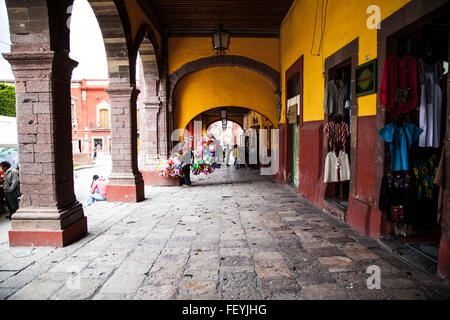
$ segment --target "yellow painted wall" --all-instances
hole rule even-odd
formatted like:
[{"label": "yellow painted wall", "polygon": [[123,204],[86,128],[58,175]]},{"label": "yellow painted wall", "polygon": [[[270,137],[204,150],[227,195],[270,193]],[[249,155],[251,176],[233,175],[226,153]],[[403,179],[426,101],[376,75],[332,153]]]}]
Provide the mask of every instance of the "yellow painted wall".
[{"label": "yellow painted wall", "polygon": [[[377,30],[370,30],[367,26],[367,21],[370,15],[365,12],[370,5],[378,5],[381,9],[381,20],[386,18],[409,2],[411,0],[351,0],[329,1],[328,4],[326,28],[323,40],[323,53],[319,58],[310,54],[313,36],[317,0],[296,0],[282,23],[280,38],[280,54],[281,64],[283,113],[281,117],[284,124],[285,98],[285,71],[300,57],[304,55],[304,109],[303,121],[309,121],[324,120],[323,107],[324,88],[323,65],[323,60],[330,56],[353,40],[359,37],[359,61],[361,65],[366,62],[365,57],[370,56],[369,61],[377,57]],[[359,116],[376,115],[376,94],[358,98]],[[319,2],[318,18],[315,41],[313,52],[317,54],[320,38],[321,14],[321,2]]]},{"label": "yellow painted wall", "polygon": [[[212,41],[211,37],[172,37],[168,39],[169,53],[169,75],[187,63],[205,57],[216,55],[212,48]],[[266,64],[278,71],[280,69],[279,50],[279,39],[275,38],[236,38],[231,36],[229,48],[226,55],[239,55],[248,57]]]},{"label": "yellow painted wall", "polygon": [[265,116],[277,126],[276,96],[273,86],[269,80],[255,72],[243,68],[227,67],[216,67],[206,69],[189,75],[182,79],[178,85],[174,93],[175,106],[174,113],[174,128],[185,128],[190,121],[199,114],[210,109],[225,106],[245,107],[257,111]]}]

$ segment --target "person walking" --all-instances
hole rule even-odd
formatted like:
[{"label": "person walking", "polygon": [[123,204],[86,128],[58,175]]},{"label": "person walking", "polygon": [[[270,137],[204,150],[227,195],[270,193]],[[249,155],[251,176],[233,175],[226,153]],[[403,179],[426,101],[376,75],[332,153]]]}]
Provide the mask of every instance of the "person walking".
[{"label": "person walking", "polygon": [[20,184],[18,172],[12,168],[9,162],[5,161],[1,163],[1,164],[4,175],[3,187],[6,204],[9,210],[9,215],[5,217],[11,220],[12,216],[19,208],[19,197],[21,196],[20,191]]},{"label": "person walking", "polygon": [[105,201],[106,199],[106,184],[107,184],[105,179],[94,174],[93,179],[91,186],[91,189],[88,200],[87,202],[88,206],[98,201]]},{"label": "person walking", "polygon": [[227,167],[231,166],[230,165],[230,161],[231,155],[232,150],[231,147],[227,144],[225,148],[226,153],[225,158],[226,156],[225,161]]},{"label": "person walking", "polygon": [[223,149],[220,143],[220,141],[217,141],[215,144],[215,160],[216,166],[219,170],[220,169],[223,162]]},{"label": "person walking", "polygon": [[192,186],[192,183],[190,177],[191,165],[193,162],[193,154],[190,148],[185,151],[184,150],[180,150],[179,154],[180,158],[183,163],[182,168],[183,182],[182,180],[183,184],[184,185],[188,187]]},{"label": "person walking", "polygon": [[100,144],[97,144],[94,148],[93,159],[95,163],[98,155],[98,153],[101,149],[101,148]]},{"label": "person walking", "polygon": [[1,166],[0,167],[0,213],[1,215],[4,211],[4,192],[3,188],[4,178],[4,173]]},{"label": "person walking", "polygon": [[233,154],[234,158],[234,166],[236,170],[239,169],[238,158],[238,147],[236,143],[234,146]]}]

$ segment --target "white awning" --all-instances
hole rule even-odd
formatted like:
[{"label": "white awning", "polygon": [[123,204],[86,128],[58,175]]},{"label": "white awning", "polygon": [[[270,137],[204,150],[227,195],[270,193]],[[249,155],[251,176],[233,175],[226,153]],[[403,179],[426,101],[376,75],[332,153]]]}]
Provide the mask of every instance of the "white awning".
[{"label": "white awning", "polygon": [[17,122],[15,117],[12,117],[0,116],[0,147],[5,146],[3,147],[10,146],[17,146],[18,142],[17,129]]}]

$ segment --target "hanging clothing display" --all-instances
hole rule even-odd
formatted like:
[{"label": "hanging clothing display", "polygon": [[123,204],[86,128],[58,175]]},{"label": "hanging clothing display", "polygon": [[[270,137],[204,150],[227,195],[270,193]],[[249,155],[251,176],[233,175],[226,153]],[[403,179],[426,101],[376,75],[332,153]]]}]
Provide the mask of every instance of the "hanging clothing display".
[{"label": "hanging clothing display", "polygon": [[409,162],[408,153],[412,143],[418,140],[420,135],[424,131],[412,123],[407,123],[402,127],[398,127],[396,124],[392,123],[386,126],[378,132],[381,137],[385,142],[390,143],[391,157],[391,170],[396,171],[409,171]]},{"label": "hanging clothing display", "polygon": [[383,177],[380,193],[379,206],[380,210],[386,212],[388,221],[396,223],[409,222],[414,221],[415,209],[415,200],[416,194],[414,177],[406,172],[390,172]]},{"label": "hanging clothing display", "polygon": [[437,196],[437,189],[434,184],[434,181],[439,164],[439,160],[437,156],[433,155],[428,161],[414,161],[413,170],[415,176],[417,189],[417,198],[419,201],[424,200],[431,200]]},{"label": "hanging clothing display", "polygon": [[332,114],[335,115],[344,115],[345,111],[345,102],[348,98],[348,85],[344,81],[340,80],[332,80],[327,83],[325,90],[324,109],[324,113],[328,115]]},{"label": "hanging clothing display", "polygon": [[441,88],[439,82],[443,77],[442,63],[437,63],[433,65],[426,65],[423,60],[419,60],[419,70],[421,89],[420,120],[420,128],[424,131],[419,139],[419,147],[431,147],[436,148],[440,147],[441,131],[441,117],[443,97],[443,93]]},{"label": "hanging clothing display", "polygon": [[335,152],[330,152],[327,156],[325,161],[325,165],[324,182],[329,183],[349,181],[350,179],[350,167],[348,154],[340,150],[338,157]]},{"label": "hanging clothing display", "polygon": [[406,113],[414,109],[418,106],[418,96],[417,59],[407,54],[401,56],[395,55],[385,58],[384,71],[381,84],[380,93],[380,103],[386,106],[391,111],[398,114]]},{"label": "hanging clothing display", "polygon": [[325,125],[324,129],[324,133],[328,139],[329,145],[332,151],[338,151],[342,150],[345,151],[345,146],[350,133],[347,123],[343,122],[338,123],[331,121]]},{"label": "hanging clothing display", "polygon": [[432,155],[427,161],[415,160],[413,164],[413,169],[412,171],[415,179],[416,191],[416,199],[415,210],[417,213],[417,222],[423,225],[432,225],[436,224],[438,208],[439,187],[434,184],[440,158],[436,155]]}]

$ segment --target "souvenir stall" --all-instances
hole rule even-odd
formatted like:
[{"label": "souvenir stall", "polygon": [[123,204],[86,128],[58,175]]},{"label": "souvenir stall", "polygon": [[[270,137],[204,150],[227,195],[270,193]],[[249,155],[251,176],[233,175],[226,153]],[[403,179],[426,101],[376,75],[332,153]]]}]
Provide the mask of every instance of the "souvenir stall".
[{"label": "souvenir stall", "polygon": [[[215,156],[216,140],[213,135],[209,135],[202,138],[201,142],[198,147],[194,152],[194,160],[192,164],[192,175],[198,175],[203,174],[208,175],[213,173],[216,169]],[[177,155],[161,162],[157,168],[158,176],[169,179],[178,179],[183,176],[182,171],[184,165],[186,165],[189,160],[185,160]]]},{"label": "souvenir stall", "polygon": [[216,140],[213,135],[208,135],[202,139],[200,144],[194,153],[194,163],[192,167],[192,171],[193,175],[198,175],[203,174],[208,175],[213,173],[216,169],[215,156]]},{"label": "souvenir stall", "polygon": [[418,27],[407,29],[389,39],[387,57],[384,63],[380,92],[380,104],[386,107],[386,125],[377,133],[386,144],[385,161],[385,174],[382,180],[380,193],[379,206],[392,226],[392,234],[401,241],[412,243],[422,242],[439,244],[440,235],[440,219],[442,204],[442,193],[444,178],[444,158],[443,145],[445,143],[447,96],[448,60],[449,37],[448,29],[443,33],[439,25],[448,24],[448,14],[447,17],[432,19]]},{"label": "souvenir stall", "polygon": [[324,110],[325,117],[324,134],[327,139],[328,152],[325,159],[324,174],[324,182],[328,184],[325,196],[326,200],[331,202],[345,210],[348,208],[349,189],[351,177],[350,172],[350,144],[351,122],[351,108],[352,104],[351,99],[351,61],[349,61],[337,66],[329,71],[329,79],[325,87]]}]

